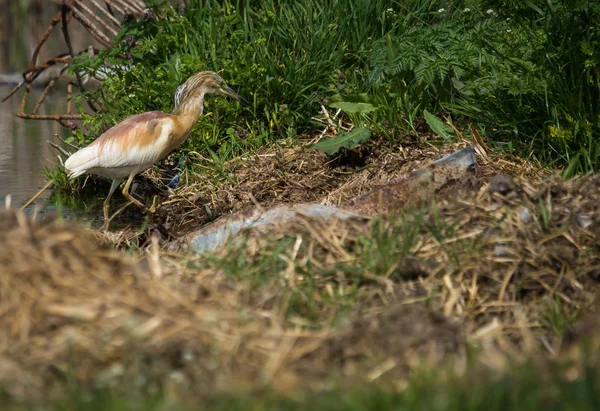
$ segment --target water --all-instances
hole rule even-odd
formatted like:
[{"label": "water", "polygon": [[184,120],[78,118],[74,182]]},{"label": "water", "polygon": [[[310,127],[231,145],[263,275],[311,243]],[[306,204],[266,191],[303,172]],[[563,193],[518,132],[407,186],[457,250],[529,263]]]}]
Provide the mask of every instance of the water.
[{"label": "water", "polygon": [[[48,182],[44,172],[47,167],[54,168],[59,162],[59,155],[63,161],[67,159],[47,142],[51,141],[72,152],[73,148],[66,145],[60,140],[68,137],[71,131],[55,121],[29,120],[18,118],[16,114],[19,108],[22,92],[2,104],[0,112],[0,208],[4,208],[9,197],[13,208],[20,207],[35,195]],[[102,203],[110,185],[107,179],[106,186],[100,186],[96,192],[88,193],[86,197],[69,198],[53,192],[51,188],[46,190],[24,211],[30,214],[35,212],[39,217],[58,215],[66,219],[75,219],[89,223],[96,228],[103,224]],[[52,114],[66,112],[66,95],[61,92],[49,94],[38,112],[42,114]],[[139,225],[141,221],[133,206],[114,220],[113,228],[120,228],[126,225]],[[117,192],[111,201],[111,210],[114,210],[126,202]],[[32,105],[41,93],[41,89],[31,89],[31,101]],[[10,91],[11,86],[0,86],[0,96],[4,96]]]},{"label": "water", "polygon": [[[24,90],[20,91],[6,102],[0,104],[0,207],[4,208],[9,197],[13,208],[19,207],[37,193],[47,182],[43,169],[57,165],[59,152],[49,145],[48,140],[63,146],[57,135],[65,139],[71,131],[55,121],[43,120],[27,120],[16,117]],[[7,75],[19,74],[28,66],[30,58],[39,38],[58,9],[56,3],[45,1],[29,0],[16,2],[8,1],[7,10],[0,17],[0,73]],[[104,193],[99,193],[91,198],[84,199],[72,207],[65,206],[59,196],[53,195],[51,190],[47,190],[25,211],[32,212],[37,207],[37,214],[53,214],[59,210],[62,217],[82,219],[98,223],[102,218],[101,204]],[[57,84],[39,109],[39,114],[52,114],[67,113],[66,88],[65,84]],[[42,50],[38,59],[38,64],[53,56],[68,51],[59,29],[55,29]],[[89,45],[99,46],[79,24],[71,24],[69,28],[75,50],[85,49]],[[30,112],[43,89],[33,87],[29,98],[26,112]],[[14,85],[10,84],[0,85],[0,98],[6,96]],[[117,202],[113,202],[113,207],[117,206]]]},{"label": "water", "polygon": [[[50,166],[56,162],[58,152],[51,148],[47,141],[60,142],[55,133],[64,138],[68,135],[68,130],[56,122],[20,119],[15,115],[19,108],[20,98],[13,98],[2,104],[0,114],[0,202],[4,202],[7,195],[11,195],[13,204],[18,205],[22,204],[30,198],[45,184],[44,167]],[[52,110],[59,110],[65,101],[63,95],[52,95],[47,98],[39,113],[48,113]],[[6,96],[12,87],[0,86],[0,96]]]}]

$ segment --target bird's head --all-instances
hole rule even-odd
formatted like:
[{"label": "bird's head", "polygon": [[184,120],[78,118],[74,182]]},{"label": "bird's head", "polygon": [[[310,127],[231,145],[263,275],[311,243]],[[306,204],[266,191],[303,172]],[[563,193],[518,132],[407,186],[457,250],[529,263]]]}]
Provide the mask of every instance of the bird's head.
[{"label": "bird's head", "polygon": [[217,73],[209,71],[196,73],[186,80],[183,84],[178,87],[174,97],[175,109],[176,109],[184,102],[198,97],[202,101],[203,97],[208,94],[216,94],[230,97],[238,101],[245,106],[249,106],[248,102],[226,84],[225,82]]}]

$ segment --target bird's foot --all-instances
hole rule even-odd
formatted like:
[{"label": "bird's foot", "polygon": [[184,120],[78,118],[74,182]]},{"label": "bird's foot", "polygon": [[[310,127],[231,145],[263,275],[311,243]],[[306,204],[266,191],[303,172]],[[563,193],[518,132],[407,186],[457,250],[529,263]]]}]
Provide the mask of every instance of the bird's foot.
[{"label": "bird's foot", "polygon": [[153,200],[152,204],[150,208],[146,208],[146,211],[149,213],[153,214],[156,212],[157,204],[157,198],[156,194],[153,198]]},{"label": "bird's foot", "polygon": [[114,218],[125,210],[128,206],[132,204],[131,200],[120,207],[109,217],[105,217],[104,225],[102,226],[101,231],[105,231],[104,232],[108,231],[110,223]]},{"label": "bird's foot", "polygon": [[130,194],[125,191],[123,191],[124,198],[125,197],[130,202],[126,205],[133,204],[134,204],[139,208],[145,212],[149,214],[153,214],[156,210],[156,195],[154,198],[153,203],[151,207],[148,207],[140,201],[136,199]]},{"label": "bird's foot", "polygon": [[110,217],[105,217],[104,222],[101,228],[100,229],[101,232],[108,232],[109,230],[110,223],[114,217],[114,215]]}]

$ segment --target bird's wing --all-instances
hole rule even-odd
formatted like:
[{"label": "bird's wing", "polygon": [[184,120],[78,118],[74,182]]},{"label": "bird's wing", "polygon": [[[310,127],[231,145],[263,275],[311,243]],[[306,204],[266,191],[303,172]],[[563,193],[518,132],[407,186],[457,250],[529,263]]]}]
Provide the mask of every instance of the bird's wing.
[{"label": "bird's wing", "polygon": [[153,164],[170,152],[171,142],[171,137],[174,127],[174,122],[170,114],[154,111],[131,116],[107,131],[87,147],[94,147],[97,154],[97,163],[93,166],[105,168],[122,167]]}]

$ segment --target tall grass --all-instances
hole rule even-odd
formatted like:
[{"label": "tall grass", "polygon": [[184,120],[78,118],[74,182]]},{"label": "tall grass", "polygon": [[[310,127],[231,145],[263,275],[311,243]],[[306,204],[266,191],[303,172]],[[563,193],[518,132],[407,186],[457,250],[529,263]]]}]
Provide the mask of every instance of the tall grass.
[{"label": "tall grass", "polygon": [[113,48],[94,57],[80,56],[73,67],[91,73],[105,63],[129,66],[125,71],[117,68],[101,90],[87,93],[79,100],[92,99],[104,110],[102,116],[87,116],[86,133],[76,132],[75,137],[83,144],[128,115],[152,109],[170,111],[174,89],[187,77],[198,70],[216,70],[253,105],[247,110],[219,98],[208,101],[209,116],[202,119],[185,147],[210,154],[215,160],[222,161],[282,137],[292,137],[311,131],[316,125],[310,120],[321,104],[334,96],[366,93],[379,108],[365,120],[391,140],[415,129],[415,119],[425,110],[446,113],[465,122],[475,123],[491,141],[530,155],[531,151],[540,159],[568,167],[566,175],[598,169],[600,158],[599,138],[600,42],[600,6],[591,1],[575,0],[517,2],[510,0],[400,0],[392,2],[360,0],[311,0],[306,2],[185,0],[182,6],[169,6],[158,0],[148,1],[154,12],[137,21],[126,22]]},{"label": "tall grass", "polygon": [[[211,117],[202,120],[190,143],[191,148],[202,150],[217,150],[219,158],[225,158],[281,137],[292,137],[311,128],[310,116],[317,111],[320,99],[339,92],[350,93],[367,89],[366,69],[372,41],[390,30],[393,25],[384,18],[387,2],[362,0],[357,2],[340,0],[282,3],[275,1],[243,2],[186,0],[180,11],[152,0],[156,10],[152,18],[126,23],[116,43],[117,47],[92,58],[83,55],[74,67],[91,73],[106,62],[116,65],[133,65],[129,69],[117,72],[105,84],[102,90],[88,93],[83,97],[95,100],[105,111],[102,117],[89,117],[87,124],[92,137],[129,114],[151,109],[170,110],[172,94],[178,85],[197,70],[212,70],[222,72],[225,79],[253,104],[251,109],[244,110],[223,100],[214,99],[208,102]],[[81,133],[78,137],[82,142],[85,138]]]}]

